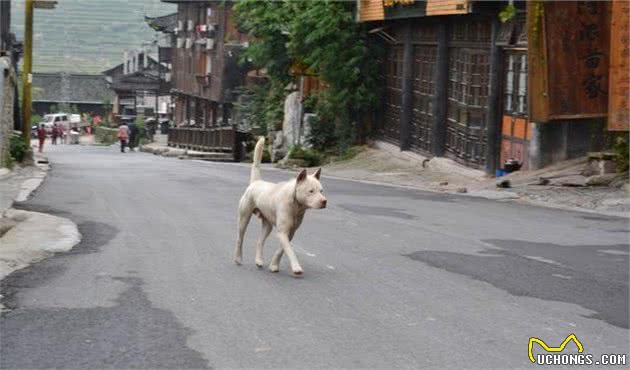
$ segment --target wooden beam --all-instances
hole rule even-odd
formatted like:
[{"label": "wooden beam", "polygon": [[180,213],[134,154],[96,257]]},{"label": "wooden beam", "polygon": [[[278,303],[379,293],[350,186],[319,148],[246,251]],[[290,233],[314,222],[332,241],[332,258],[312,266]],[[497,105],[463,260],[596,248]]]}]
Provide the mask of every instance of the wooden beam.
[{"label": "wooden beam", "polygon": [[531,121],[536,122],[547,122],[549,115],[547,54],[545,31],[544,1],[529,1],[527,4],[527,15],[528,59],[528,115]]},{"label": "wooden beam", "polygon": [[432,153],[436,156],[444,156],[447,122],[448,76],[448,22],[440,22],[437,31],[437,50],[435,74],[435,93],[433,97],[432,112],[433,117],[432,136]]},{"label": "wooden beam", "polygon": [[402,107],[400,123],[400,150],[406,150],[410,147],[410,142],[411,124],[413,109],[413,46],[411,40],[411,22],[407,20],[404,24],[402,42],[403,40],[403,55],[402,78]]},{"label": "wooden beam", "polygon": [[500,27],[499,21],[497,17],[493,17],[491,27],[490,73],[490,85],[488,101],[486,129],[486,153],[485,170],[486,174],[493,175],[498,167],[501,130],[499,129],[501,116],[501,86],[502,64],[501,51],[496,43]]}]

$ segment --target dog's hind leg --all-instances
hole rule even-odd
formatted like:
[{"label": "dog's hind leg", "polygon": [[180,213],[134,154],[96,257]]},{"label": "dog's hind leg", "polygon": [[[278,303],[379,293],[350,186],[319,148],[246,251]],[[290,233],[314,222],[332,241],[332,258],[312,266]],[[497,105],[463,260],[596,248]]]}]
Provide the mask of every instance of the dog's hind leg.
[{"label": "dog's hind leg", "polygon": [[263,258],[263,250],[264,244],[267,238],[272,230],[272,224],[265,219],[265,218],[261,216],[262,223],[262,227],[261,234],[257,243],[256,248],[256,256],[255,263],[258,268],[262,268],[264,263]]},{"label": "dog's hind leg", "polygon": [[244,235],[250,220],[253,213],[253,209],[246,201],[241,200],[239,207],[238,222],[238,233],[237,238],[234,258],[234,262],[238,265],[240,265],[242,260],[242,247]]}]

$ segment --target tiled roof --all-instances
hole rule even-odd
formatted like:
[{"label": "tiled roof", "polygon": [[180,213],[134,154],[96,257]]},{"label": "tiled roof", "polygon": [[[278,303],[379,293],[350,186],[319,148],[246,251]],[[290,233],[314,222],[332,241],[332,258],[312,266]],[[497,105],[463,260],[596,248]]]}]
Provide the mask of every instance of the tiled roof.
[{"label": "tiled roof", "polygon": [[108,88],[107,83],[103,75],[90,75],[76,74],[54,73],[33,73],[33,102],[48,102],[89,103],[101,103],[106,99],[111,101],[113,98],[113,92]]},{"label": "tiled roof", "polygon": [[145,21],[150,27],[159,32],[172,33],[176,27],[177,21],[177,13],[167,15],[158,17],[149,17],[145,16]]}]

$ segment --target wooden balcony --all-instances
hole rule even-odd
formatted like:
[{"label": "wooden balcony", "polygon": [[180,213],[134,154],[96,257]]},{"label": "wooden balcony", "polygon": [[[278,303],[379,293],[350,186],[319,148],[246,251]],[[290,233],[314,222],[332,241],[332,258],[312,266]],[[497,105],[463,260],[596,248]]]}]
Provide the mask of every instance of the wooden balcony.
[{"label": "wooden balcony", "polygon": [[206,152],[225,153],[229,153],[233,154],[234,161],[240,161],[243,153],[242,144],[246,138],[246,134],[238,131],[234,128],[230,126],[221,126],[223,127],[203,128],[179,127],[169,129],[168,138],[168,146],[186,149]]}]

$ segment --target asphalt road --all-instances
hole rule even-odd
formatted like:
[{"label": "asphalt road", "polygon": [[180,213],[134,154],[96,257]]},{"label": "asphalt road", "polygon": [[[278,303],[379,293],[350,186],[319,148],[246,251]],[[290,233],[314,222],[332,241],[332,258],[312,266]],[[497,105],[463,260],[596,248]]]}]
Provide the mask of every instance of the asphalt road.
[{"label": "asphalt road", "polygon": [[[113,368],[492,368],[531,367],[527,352],[528,338],[537,337],[554,347],[571,333],[575,333],[588,353],[628,353],[629,344],[628,261],[628,220],[588,214],[329,179],[322,173],[330,208],[308,212],[293,243],[306,274],[301,278],[291,277],[285,257],[278,275],[254,266],[254,242],[261,228],[258,222],[252,223],[246,238],[243,267],[232,264],[237,202],[248,181],[249,169],[246,165],[185,161],[139,153],[120,154],[115,147],[51,147],[52,172],[33,198],[20,208],[66,216],[78,224],[84,240],[72,251],[13,274],[2,282],[3,303],[13,309],[0,318],[0,368]],[[263,178],[276,181],[290,178],[294,173],[266,169]],[[279,242],[271,236],[264,251],[267,264]]]}]

